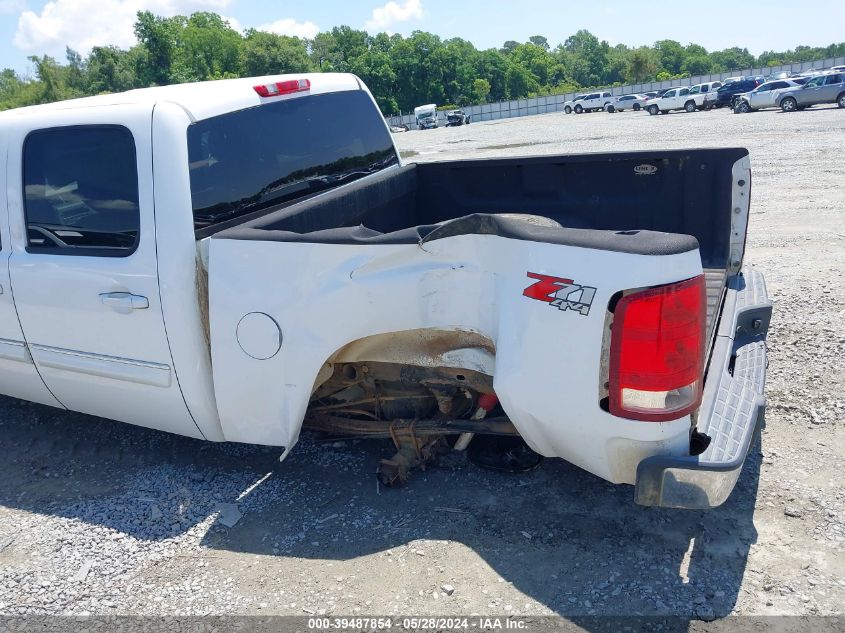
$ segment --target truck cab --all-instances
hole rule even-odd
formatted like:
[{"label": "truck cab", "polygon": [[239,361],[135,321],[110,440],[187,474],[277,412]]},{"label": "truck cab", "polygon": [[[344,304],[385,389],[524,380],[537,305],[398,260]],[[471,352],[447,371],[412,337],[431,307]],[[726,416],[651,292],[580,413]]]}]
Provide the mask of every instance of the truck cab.
[{"label": "truck cab", "polygon": [[583,99],[575,104],[573,109],[575,113],[590,112],[604,110],[613,103],[613,97],[609,91],[592,93],[585,95]]},{"label": "truck cab", "polygon": [[662,96],[652,102],[649,102],[647,109],[650,115],[665,114],[674,110],[683,110],[687,112],[695,112],[699,107],[695,99],[698,98],[703,102],[704,95],[697,93],[692,93],[690,87],[674,87],[664,92]]}]

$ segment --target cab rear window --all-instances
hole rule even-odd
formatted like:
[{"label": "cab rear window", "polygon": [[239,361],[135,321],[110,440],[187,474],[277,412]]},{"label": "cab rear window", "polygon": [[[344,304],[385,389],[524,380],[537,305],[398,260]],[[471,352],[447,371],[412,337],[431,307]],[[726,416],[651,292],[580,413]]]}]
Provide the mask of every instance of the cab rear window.
[{"label": "cab rear window", "polygon": [[365,91],[347,91],[282,100],[200,121],[189,126],[187,136],[192,201],[195,229],[200,232],[216,225],[227,226],[245,216],[276,208],[288,202],[339,186],[398,163],[398,158],[390,134],[378,109]]}]

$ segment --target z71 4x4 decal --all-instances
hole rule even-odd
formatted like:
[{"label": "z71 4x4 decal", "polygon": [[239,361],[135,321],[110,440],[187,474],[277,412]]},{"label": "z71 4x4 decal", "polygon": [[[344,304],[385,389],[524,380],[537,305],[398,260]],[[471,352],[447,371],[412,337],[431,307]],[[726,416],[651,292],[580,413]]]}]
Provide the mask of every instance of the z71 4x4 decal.
[{"label": "z71 4x4 decal", "polygon": [[575,284],[574,280],[528,272],[527,276],[537,281],[524,290],[523,295],[529,298],[545,302],[563,311],[572,310],[584,316],[588,315],[597,288]]}]

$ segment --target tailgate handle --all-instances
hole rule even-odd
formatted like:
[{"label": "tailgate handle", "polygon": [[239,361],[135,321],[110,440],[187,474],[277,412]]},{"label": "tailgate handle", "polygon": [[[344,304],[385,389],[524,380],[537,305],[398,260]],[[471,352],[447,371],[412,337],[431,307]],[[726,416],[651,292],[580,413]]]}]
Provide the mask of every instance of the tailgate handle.
[{"label": "tailgate handle", "polygon": [[119,311],[123,311],[143,309],[149,308],[149,301],[146,297],[125,292],[112,292],[110,293],[104,293],[99,295],[102,303]]}]

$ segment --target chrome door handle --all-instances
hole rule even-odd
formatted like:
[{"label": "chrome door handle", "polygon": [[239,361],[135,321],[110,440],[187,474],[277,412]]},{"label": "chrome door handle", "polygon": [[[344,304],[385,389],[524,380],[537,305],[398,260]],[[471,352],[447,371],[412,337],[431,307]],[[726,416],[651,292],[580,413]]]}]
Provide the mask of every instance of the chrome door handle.
[{"label": "chrome door handle", "polygon": [[145,309],[149,308],[149,301],[146,297],[125,292],[112,292],[110,293],[104,293],[99,295],[102,303],[117,310],[122,311]]}]

